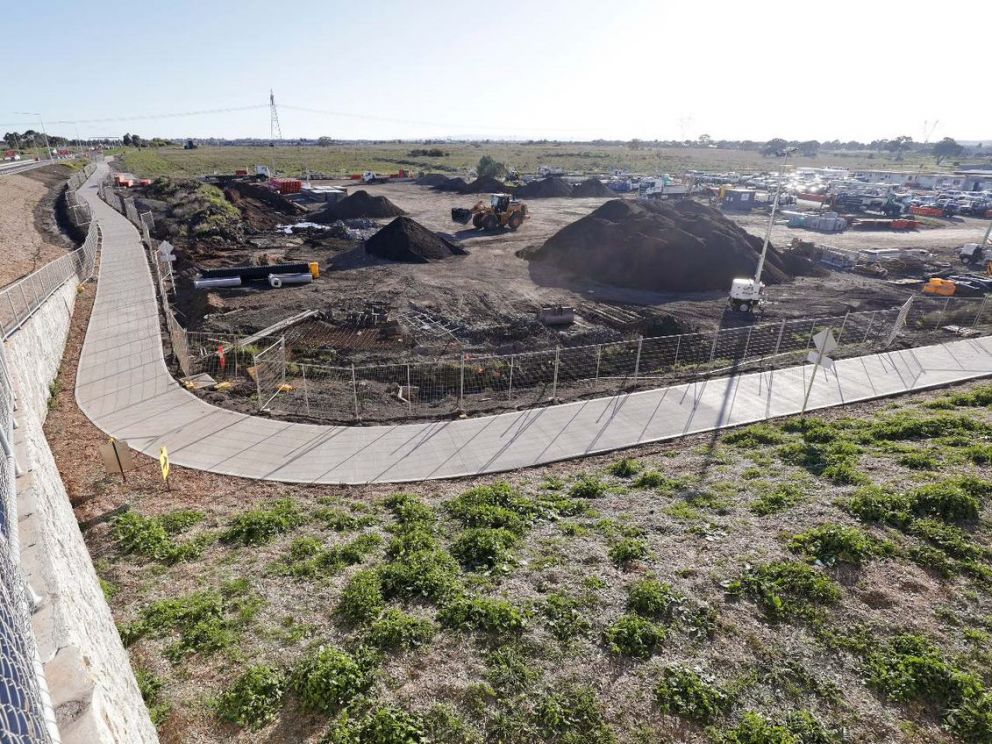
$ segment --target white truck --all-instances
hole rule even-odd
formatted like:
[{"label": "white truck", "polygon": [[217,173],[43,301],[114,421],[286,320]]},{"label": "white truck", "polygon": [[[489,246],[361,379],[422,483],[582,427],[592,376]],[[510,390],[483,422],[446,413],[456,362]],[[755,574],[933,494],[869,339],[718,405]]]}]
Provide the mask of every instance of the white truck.
[{"label": "white truck", "polygon": [[667,174],[662,176],[646,178],[641,179],[638,189],[640,198],[661,199],[659,200],[679,199],[684,198],[688,193],[688,189],[685,185],[674,182]]}]

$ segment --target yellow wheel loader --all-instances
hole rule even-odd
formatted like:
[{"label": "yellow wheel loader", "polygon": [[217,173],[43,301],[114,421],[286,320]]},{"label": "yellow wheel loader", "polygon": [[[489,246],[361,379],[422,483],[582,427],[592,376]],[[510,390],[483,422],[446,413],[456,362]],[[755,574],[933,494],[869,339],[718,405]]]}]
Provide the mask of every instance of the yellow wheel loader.
[{"label": "yellow wheel loader", "polygon": [[514,231],[519,228],[527,217],[527,204],[515,201],[510,194],[491,194],[489,204],[482,200],[478,201],[471,209],[459,208],[452,208],[452,220],[461,224],[467,224],[471,221],[474,227],[489,231],[494,231],[501,228],[508,228]]}]

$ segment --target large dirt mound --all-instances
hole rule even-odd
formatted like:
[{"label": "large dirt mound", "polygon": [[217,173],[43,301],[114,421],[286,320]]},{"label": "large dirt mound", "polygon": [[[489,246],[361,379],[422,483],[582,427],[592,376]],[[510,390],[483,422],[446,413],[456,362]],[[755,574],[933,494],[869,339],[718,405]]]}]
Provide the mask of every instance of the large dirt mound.
[{"label": "large dirt mound", "polygon": [[400,216],[406,213],[384,196],[372,196],[364,190],[359,190],[322,210],[313,217],[313,221],[325,224],[329,224],[339,220],[361,218],[383,218]]},{"label": "large dirt mound", "polygon": [[[673,205],[669,203],[614,199],[605,203],[589,215],[563,228],[529,256],[531,260],[547,262],[576,276],[623,287],[655,291],[693,292],[712,290],[729,290],[732,278],[753,274],[762,245],[762,239],[748,233],[714,209],[690,200]],[[789,276],[777,251],[770,246],[762,279],[769,284],[787,281]]]},{"label": "large dirt mound", "polygon": [[508,186],[495,178],[488,176],[483,176],[466,185],[462,192],[466,194],[491,193],[505,193],[510,190]]},{"label": "large dirt mound", "polygon": [[366,253],[391,260],[414,263],[425,263],[445,259],[455,255],[466,255],[466,251],[458,245],[437,235],[408,217],[398,217],[366,241]]},{"label": "large dirt mound", "polygon": [[596,178],[590,178],[572,187],[571,196],[576,198],[589,197],[610,197],[616,195],[603,182]]},{"label": "large dirt mound", "polygon": [[459,177],[455,177],[447,179],[442,183],[433,186],[433,189],[437,191],[448,192],[455,192],[462,193],[467,186],[465,180]]},{"label": "large dirt mound", "polygon": [[416,179],[415,183],[419,185],[431,186],[431,187],[444,184],[450,179],[443,174],[437,173],[431,173],[429,174],[425,174]]},{"label": "large dirt mound", "polygon": [[561,178],[556,176],[552,176],[539,180],[530,182],[518,189],[514,194],[519,198],[538,198],[567,197],[572,195],[572,186]]}]

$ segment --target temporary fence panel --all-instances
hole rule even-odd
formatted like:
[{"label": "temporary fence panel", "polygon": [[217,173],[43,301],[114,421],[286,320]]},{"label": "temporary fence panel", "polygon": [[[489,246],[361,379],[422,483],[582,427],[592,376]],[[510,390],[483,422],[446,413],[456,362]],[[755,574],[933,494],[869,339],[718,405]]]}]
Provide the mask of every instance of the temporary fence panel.
[{"label": "temporary fence panel", "polygon": [[257,388],[259,410],[264,410],[280,392],[284,392],[284,387],[286,383],[286,368],[285,339],[280,337],[277,341],[255,355],[253,367]]}]

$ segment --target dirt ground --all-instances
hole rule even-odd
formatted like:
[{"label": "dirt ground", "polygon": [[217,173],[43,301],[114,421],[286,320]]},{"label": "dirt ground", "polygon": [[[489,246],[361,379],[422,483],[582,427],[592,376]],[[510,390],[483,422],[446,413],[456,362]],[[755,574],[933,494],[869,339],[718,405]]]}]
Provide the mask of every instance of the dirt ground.
[{"label": "dirt ground", "polygon": [[[531,216],[518,231],[489,234],[462,228],[450,220],[451,207],[470,207],[477,197],[439,192],[407,182],[365,186],[371,194],[385,196],[424,226],[460,241],[470,254],[431,264],[398,264],[367,257],[359,243],[321,239],[319,233],[288,235],[265,233],[249,240],[255,253],[276,252],[283,261],[320,261],[323,275],[311,286],[288,290],[226,290],[213,294],[209,308],[202,307],[203,295],[194,296],[187,311],[189,327],[217,333],[248,334],[304,309],[317,308],[333,319],[360,311],[372,301],[392,309],[391,316],[407,320],[417,346],[439,352],[443,350],[409,316],[427,317],[451,331],[458,346],[466,350],[505,353],[552,346],[613,341],[636,336],[709,329],[721,325],[737,325],[747,320],[726,312],[725,292],[686,294],[649,292],[613,287],[567,275],[540,263],[529,263],[516,255],[521,249],[538,246],[564,226],[584,216],[604,202],[604,198],[557,198],[528,200]],[[849,273],[832,272],[821,278],[803,278],[770,288],[765,320],[888,308],[904,300],[913,289]],[[794,237],[844,247],[928,247],[951,262],[954,247],[970,238],[979,229],[976,221],[967,220],[910,234],[856,233],[828,236],[775,225],[772,242],[782,248]],[[579,313],[576,325],[554,331],[534,322],[534,313],[541,305],[574,305]],[[764,234],[764,216],[731,217],[753,234]],[[375,349],[362,342],[362,352],[346,357],[357,363],[378,361]],[[354,182],[334,182],[354,190]]]},{"label": "dirt ground", "polygon": [[0,287],[5,286],[59,257],[76,246],[68,239],[61,235],[55,222],[53,205],[61,186],[72,172],[62,166],[51,166],[0,178],[0,279]]}]

